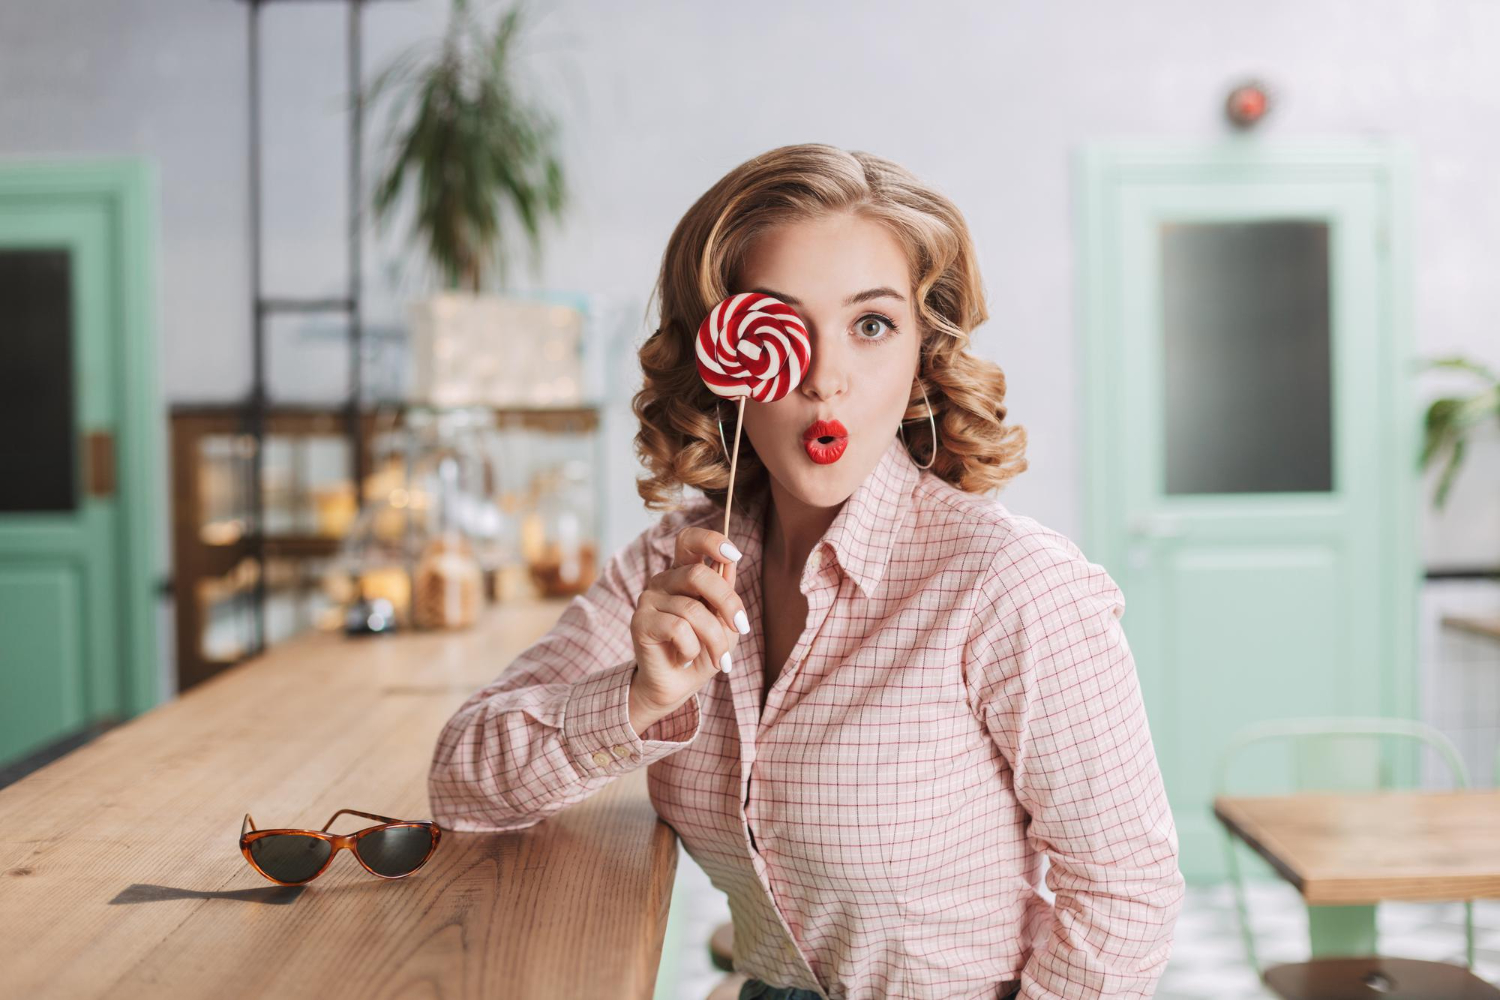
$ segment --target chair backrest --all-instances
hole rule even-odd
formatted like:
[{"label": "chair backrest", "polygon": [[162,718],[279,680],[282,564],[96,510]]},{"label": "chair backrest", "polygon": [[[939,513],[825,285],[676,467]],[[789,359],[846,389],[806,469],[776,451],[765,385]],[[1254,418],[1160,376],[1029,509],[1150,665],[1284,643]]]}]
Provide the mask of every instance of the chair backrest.
[{"label": "chair backrest", "polygon": [[1466,788],[1469,781],[1466,767],[1454,743],[1436,729],[1418,720],[1369,717],[1313,717],[1296,719],[1272,720],[1251,725],[1233,735],[1219,757],[1215,771],[1215,795],[1227,794],[1230,764],[1251,745],[1281,741],[1288,744],[1291,791],[1373,791],[1394,787],[1396,771],[1394,756],[1384,751],[1401,742],[1430,747],[1446,765],[1454,788]]}]

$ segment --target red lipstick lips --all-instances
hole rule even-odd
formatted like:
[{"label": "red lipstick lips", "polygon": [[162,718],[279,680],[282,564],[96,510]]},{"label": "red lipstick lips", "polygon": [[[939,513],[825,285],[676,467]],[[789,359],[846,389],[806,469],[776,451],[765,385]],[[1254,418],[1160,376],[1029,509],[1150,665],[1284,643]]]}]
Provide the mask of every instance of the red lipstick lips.
[{"label": "red lipstick lips", "polygon": [[820,419],[811,424],[803,433],[803,445],[809,457],[818,464],[830,464],[837,461],[843,455],[848,443],[848,432],[838,420],[824,420]]}]

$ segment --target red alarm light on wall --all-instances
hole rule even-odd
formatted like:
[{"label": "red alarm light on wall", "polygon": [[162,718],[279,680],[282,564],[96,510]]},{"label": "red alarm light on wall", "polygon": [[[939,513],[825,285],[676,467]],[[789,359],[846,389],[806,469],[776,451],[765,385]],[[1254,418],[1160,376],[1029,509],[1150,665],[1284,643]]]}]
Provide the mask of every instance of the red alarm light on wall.
[{"label": "red alarm light on wall", "polygon": [[1235,87],[1226,98],[1225,112],[1231,123],[1240,128],[1247,128],[1257,125],[1269,111],[1270,99],[1265,87],[1256,80]]}]

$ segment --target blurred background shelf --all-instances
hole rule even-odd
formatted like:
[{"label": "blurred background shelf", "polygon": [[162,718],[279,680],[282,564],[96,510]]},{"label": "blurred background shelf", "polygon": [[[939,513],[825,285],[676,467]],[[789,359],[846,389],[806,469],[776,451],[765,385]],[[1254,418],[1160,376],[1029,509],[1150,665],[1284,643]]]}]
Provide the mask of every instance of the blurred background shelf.
[{"label": "blurred background shelf", "polygon": [[[341,407],[273,406],[265,412],[264,456],[260,466],[263,533],[255,529],[255,439],[247,430],[247,406],[196,404],[171,408],[172,540],[178,691],[185,690],[253,654],[257,648],[255,613],[257,598],[263,596],[267,647],[307,628],[338,628],[345,595],[329,583],[339,577],[338,560],[356,520],[357,508],[344,416]],[[565,461],[598,468],[600,416],[597,406],[496,407],[489,448],[497,475],[488,492],[506,519],[505,548],[515,579],[526,581],[538,535],[545,535],[546,496],[537,484]],[[371,484],[383,473],[395,475],[395,458],[412,407],[397,404],[362,413],[367,502],[377,501]],[[600,478],[592,476],[592,517],[581,533],[590,544],[600,537]],[[506,590],[492,577],[486,592],[493,600]],[[264,587],[260,585],[258,552],[265,559]]]}]

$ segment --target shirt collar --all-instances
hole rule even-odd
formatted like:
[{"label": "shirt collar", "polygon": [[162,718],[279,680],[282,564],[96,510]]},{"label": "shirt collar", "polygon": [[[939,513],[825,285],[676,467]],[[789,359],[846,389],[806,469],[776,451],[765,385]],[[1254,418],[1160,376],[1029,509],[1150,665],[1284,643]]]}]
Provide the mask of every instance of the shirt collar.
[{"label": "shirt collar", "polygon": [[[922,475],[899,438],[893,438],[873,469],[845,502],[808,559],[815,561],[822,546],[829,546],[841,571],[852,577],[865,598],[873,596],[884,575],[894,544],[913,502],[914,490]],[[760,565],[763,553],[764,517],[770,490],[763,486],[742,502],[736,496],[736,508],[731,515],[731,537],[743,540],[748,562]],[[706,521],[698,522],[721,530],[724,513],[718,507]],[[675,536],[658,538],[658,548],[669,555],[675,553]]]}]

